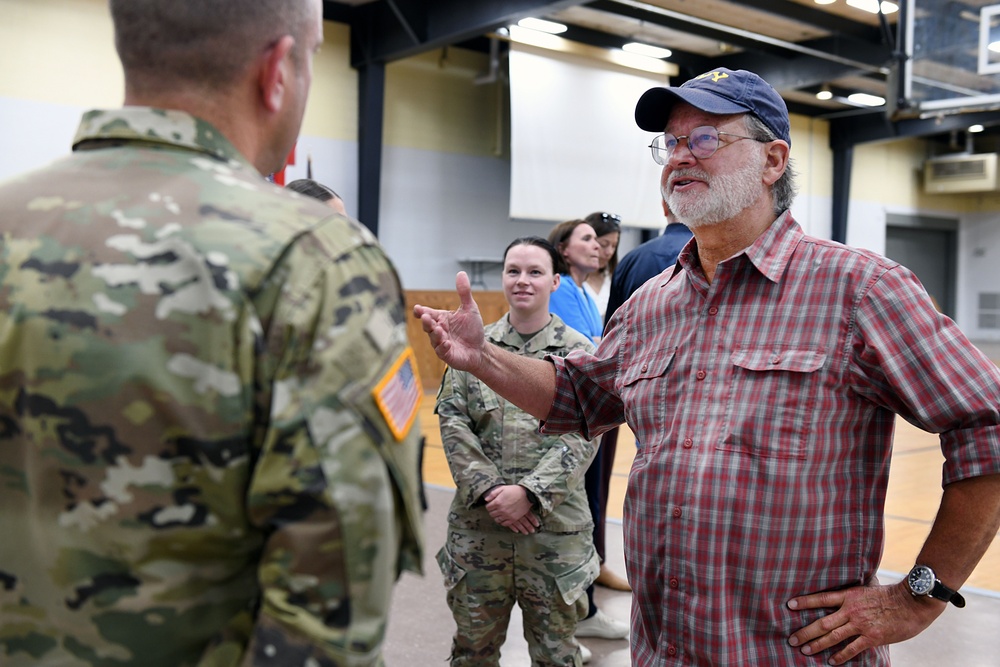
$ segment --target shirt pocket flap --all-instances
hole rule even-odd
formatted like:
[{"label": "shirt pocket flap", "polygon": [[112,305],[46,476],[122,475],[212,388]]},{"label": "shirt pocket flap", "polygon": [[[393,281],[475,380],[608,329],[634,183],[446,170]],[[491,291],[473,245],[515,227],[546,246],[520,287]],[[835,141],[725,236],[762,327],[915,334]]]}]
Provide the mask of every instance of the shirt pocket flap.
[{"label": "shirt pocket flap", "polygon": [[627,365],[622,372],[622,381],[624,387],[641,380],[653,379],[663,376],[673,361],[677,348],[676,346],[671,346],[648,356],[644,356]]},{"label": "shirt pocket flap", "polygon": [[822,353],[810,350],[742,349],[732,353],[731,360],[734,365],[752,371],[780,371],[805,373],[814,372],[820,369],[826,361],[827,355]]}]

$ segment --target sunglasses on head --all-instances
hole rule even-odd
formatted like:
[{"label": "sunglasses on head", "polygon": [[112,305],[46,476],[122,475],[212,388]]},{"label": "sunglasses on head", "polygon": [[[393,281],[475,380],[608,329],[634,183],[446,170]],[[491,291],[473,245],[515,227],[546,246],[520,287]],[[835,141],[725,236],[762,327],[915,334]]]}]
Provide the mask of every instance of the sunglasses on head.
[{"label": "sunglasses on head", "polygon": [[616,229],[620,228],[621,222],[621,218],[619,215],[602,212],[599,215],[601,222],[612,227]]}]

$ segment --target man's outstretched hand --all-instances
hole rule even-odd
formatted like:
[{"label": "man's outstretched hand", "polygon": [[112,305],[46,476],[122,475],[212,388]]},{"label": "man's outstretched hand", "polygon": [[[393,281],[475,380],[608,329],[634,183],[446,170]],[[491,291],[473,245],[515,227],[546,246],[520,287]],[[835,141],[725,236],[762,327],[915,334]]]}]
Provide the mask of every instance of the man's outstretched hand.
[{"label": "man's outstretched hand", "polygon": [[485,343],[482,318],[478,307],[473,298],[469,280],[466,272],[459,272],[456,277],[456,290],[460,298],[460,307],[454,311],[439,310],[416,304],[413,309],[414,316],[421,320],[423,330],[428,334],[431,343],[437,355],[450,366],[458,370],[473,371],[482,361]]}]

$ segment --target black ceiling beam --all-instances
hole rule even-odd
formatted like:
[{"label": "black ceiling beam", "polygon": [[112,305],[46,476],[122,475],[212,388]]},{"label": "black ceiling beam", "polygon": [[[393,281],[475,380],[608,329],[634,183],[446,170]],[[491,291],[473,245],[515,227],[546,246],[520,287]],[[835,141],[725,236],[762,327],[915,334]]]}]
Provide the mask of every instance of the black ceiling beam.
[{"label": "black ceiling beam", "polygon": [[907,119],[891,121],[882,113],[863,114],[830,119],[830,145],[832,149],[838,150],[870,142],[898,138],[916,138],[937,135],[955,130],[965,130],[973,124],[998,125],[998,112],[992,111],[958,113],[922,119]]},{"label": "black ceiling beam", "polygon": [[329,0],[323,0],[323,19],[327,21],[331,21],[343,23],[350,23],[355,11],[353,7],[342,3]]},{"label": "black ceiling beam", "polygon": [[349,20],[352,30],[352,66],[358,67],[365,63],[388,63],[415,55],[429,50],[462,42],[485,34],[529,16],[542,16],[582,4],[583,0],[497,0],[490,2],[480,2],[468,0],[387,0],[357,6],[351,11]]},{"label": "black ceiling beam", "polygon": [[810,56],[797,55],[783,58],[760,53],[748,53],[721,57],[713,60],[713,66],[721,66],[733,69],[745,69],[756,73],[779,91],[806,88],[845,76],[863,73],[860,69]]}]

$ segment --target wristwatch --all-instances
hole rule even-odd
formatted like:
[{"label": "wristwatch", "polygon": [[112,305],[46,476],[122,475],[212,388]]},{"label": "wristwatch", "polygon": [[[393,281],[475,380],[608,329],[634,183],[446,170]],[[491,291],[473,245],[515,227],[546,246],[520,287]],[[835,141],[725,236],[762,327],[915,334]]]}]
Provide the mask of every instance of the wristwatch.
[{"label": "wristwatch", "polygon": [[963,596],[956,591],[949,588],[942,583],[930,567],[918,564],[911,569],[906,578],[907,587],[914,597],[929,596],[946,602],[950,602],[959,608],[963,608],[966,604]]}]

